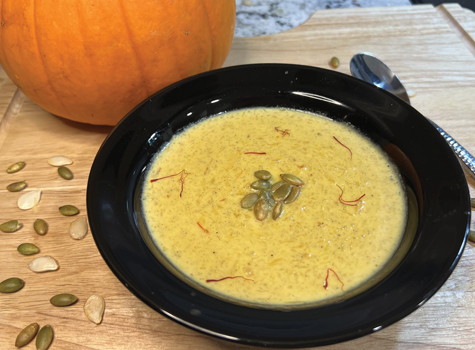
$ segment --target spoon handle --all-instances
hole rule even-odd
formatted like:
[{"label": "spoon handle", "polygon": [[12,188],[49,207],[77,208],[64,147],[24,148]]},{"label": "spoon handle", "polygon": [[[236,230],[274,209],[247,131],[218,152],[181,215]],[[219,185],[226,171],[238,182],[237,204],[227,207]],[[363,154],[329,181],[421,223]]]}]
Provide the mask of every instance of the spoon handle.
[{"label": "spoon handle", "polygon": [[430,120],[429,120],[434,127],[435,127],[450,146],[458,157],[461,162],[466,168],[471,177],[475,179],[475,157],[472,155],[461,145],[453,138],[441,128],[436,124]]}]

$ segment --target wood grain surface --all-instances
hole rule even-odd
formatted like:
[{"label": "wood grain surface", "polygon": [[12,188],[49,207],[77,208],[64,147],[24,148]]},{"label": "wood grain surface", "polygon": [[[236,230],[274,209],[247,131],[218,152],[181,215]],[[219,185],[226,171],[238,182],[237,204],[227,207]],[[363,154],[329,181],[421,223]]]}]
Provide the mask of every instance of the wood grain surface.
[{"label": "wood grain surface", "polygon": [[[0,349],[14,349],[15,338],[21,329],[33,322],[54,327],[55,336],[51,349],[89,350],[94,349],[245,349],[249,347],[222,341],[196,332],[175,323],[146,306],[124,287],[109,269],[99,253],[89,232],[85,239],[77,242],[69,237],[68,226],[73,219],[59,215],[58,207],[65,204],[75,204],[86,216],[86,188],[89,171],[95,155],[111,128],[83,125],[56,117],[43,110],[17,90],[0,69],[0,165],[5,170],[12,162],[27,161],[27,167],[17,174],[0,173],[0,223],[16,218],[25,224],[19,232],[8,234],[0,232],[0,280],[15,276],[27,281],[25,287],[15,294],[0,294]],[[226,66],[262,62],[286,62],[329,68],[328,62],[332,56],[337,56],[341,63],[338,72],[349,73],[348,63],[354,53],[370,51],[395,70],[407,88],[413,91],[412,105],[427,117],[431,118],[475,155],[475,15],[457,5],[433,7],[425,5],[389,8],[371,8],[317,11],[304,25],[287,32],[259,38],[235,38]],[[467,245],[460,262],[448,281],[426,304],[404,319],[387,328],[362,338],[323,348],[329,350],[352,349],[475,349],[475,247]],[[21,256],[15,248],[24,241],[39,245],[42,255],[53,255],[62,266],[55,272],[36,274],[26,268],[32,257]],[[28,190],[41,189],[43,193],[40,204],[32,210],[22,211],[15,206],[20,193],[10,193],[4,189],[10,183],[22,180],[28,181]],[[84,301],[92,294],[102,295],[107,302],[103,323],[95,326],[83,314]],[[59,154],[66,155],[75,161],[70,167],[76,177],[70,181],[62,180],[47,162],[47,158]],[[51,296],[65,292],[79,296],[79,302],[68,308],[53,307],[49,302]],[[43,218],[49,222],[49,231],[44,237],[34,233],[32,225],[36,218]],[[475,181],[468,179],[474,197]],[[24,349],[35,349],[33,342]]]}]

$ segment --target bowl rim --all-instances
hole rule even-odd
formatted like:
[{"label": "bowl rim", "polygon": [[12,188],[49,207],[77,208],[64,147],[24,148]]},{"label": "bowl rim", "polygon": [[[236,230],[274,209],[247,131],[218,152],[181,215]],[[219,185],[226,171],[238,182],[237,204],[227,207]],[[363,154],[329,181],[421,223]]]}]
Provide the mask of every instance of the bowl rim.
[{"label": "bowl rim", "polygon": [[[470,199],[466,179],[456,157],[445,141],[423,116],[412,107],[385,91],[345,74],[316,67],[290,64],[252,64],[223,68],[191,77],[171,85],[146,99],[122,119],[105,140],[98,152],[91,168],[87,189],[87,212],[92,234],[99,251],[109,267],[120,281],[136,296],[155,310],[184,326],[218,338],[249,345],[280,347],[306,347],[327,345],[360,337],[382,329],[403,318],[424,304],[446,281],[459,261],[466,243],[470,222]],[[136,219],[130,211],[130,198],[134,197],[135,182],[143,174],[146,161],[141,153],[146,147],[148,156],[157,148],[151,142],[171,130],[177,114],[194,105],[223,108],[238,94],[243,94],[244,85],[256,84],[255,92],[281,99],[289,98],[288,92],[298,91],[323,97],[366,112],[374,128],[401,136],[401,123],[411,121],[405,133],[414,136],[423,131],[423,141],[413,138],[408,146],[415,147],[428,158],[423,161],[424,167],[415,169],[430,178],[421,178],[424,202],[417,237],[406,259],[397,267],[395,275],[407,284],[401,286],[384,280],[370,290],[345,301],[312,309],[291,311],[256,310],[218,300],[193,289],[178,279],[160,264],[137,234]],[[437,230],[435,236],[443,242],[427,237],[430,230]],[[453,212],[452,217],[444,219],[440,212]],[[419,270],[410,271],[410,266],[419,262]],[[409,300],[396,302],[403,295],[410,295]],[[213,96],[220,96],[218,103],[211,104]],[[437,153],[437,159],[427,151],[429,142],[433,154]],[[133,265],[144,270],[133,274]],[[437,223],[427,220],[427,216],[437,218]],[[441,198],[449,199],[450,204],[442,204]],[[394,307],[384,307],[388,303],[395,303]],[[427,252],[423,247],[429,247],[433,252]],[[454,230],[449,238],[447,230]],[[276,90],[282,86],[288,89]],[[199,87],[206,86],[206,91]]]}]

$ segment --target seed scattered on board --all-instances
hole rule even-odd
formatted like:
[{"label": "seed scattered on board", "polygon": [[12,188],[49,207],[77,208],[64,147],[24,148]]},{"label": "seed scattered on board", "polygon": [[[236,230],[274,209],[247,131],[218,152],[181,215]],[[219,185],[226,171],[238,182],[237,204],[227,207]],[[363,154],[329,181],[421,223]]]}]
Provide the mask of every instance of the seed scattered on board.
[{"label": "seed scattered on board", "polygon": [[12,220],[5,222],[0,225],[0,230],[3,232],[8,233],[12,233],[17,231],[23,227],[23,225],[20,221],[16,220]]},{"label": "seed scattered on board", "polygon": [[54,156],[48,159],[48,163],[53,166],[59,167],[62,166],[69,165],[73,164],[73,161],[69,158],[65,156],[59,155],[58,156]]},{"label": "seed scattered on board", "polygon": [[18,335],[15,342],[15,347],[19,348],[24,346],[28,344],[34,339],[37,334],[39,330],[39,326],[38,323],[32,323],[23,329]]},{"label": "seed scattered on board", "polygon": [[29,192],[28,192],[19,197],[17,203],[18,207],[23,210],[27,210],[31,209],[39,203],[41,198],[41,190],[34,190]]},{"label": "seed scattered on board", "polygon": [[96,295],[91,295],[87,300],[84,306],[84,313],[88,319],[96,324],[100,324],[102,322],[103,316],[105,309],[105,301],[103,297]]},{"label": "seed scattered on board", "polygon": [[31,261],[28,266],[29,269],[34,272],[39,273],[51,271],[55,271],[59,269],[59,265],[57,261],[52,257],[48,255],[40,257],[39,257]]},{"label": "seed scattered on board", "polygon": [[86,235],[88,231],[88,225],[87,220],[85,216],[81,216],[83,217],[79,217],[70,224],[69,232],[71,237],[76,240],[80,240],[84,238]]}]

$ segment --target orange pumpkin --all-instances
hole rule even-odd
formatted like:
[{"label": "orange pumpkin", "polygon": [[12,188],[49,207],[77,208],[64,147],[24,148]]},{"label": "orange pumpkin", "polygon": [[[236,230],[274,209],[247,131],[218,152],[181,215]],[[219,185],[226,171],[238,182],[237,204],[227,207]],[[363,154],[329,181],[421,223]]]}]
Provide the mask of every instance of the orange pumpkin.
[{"label": "orange pumpkin", "polygon": [[14,83],[32,100],[51,113],[75,121],[103,125],[114,125],[136,105],[158,90],[183,78],[202,72],[221,67],[229,52],[234,33],[235,17],[235,0],[89,0],[67,1],[45,0],[0,0],[0,63]]}]

